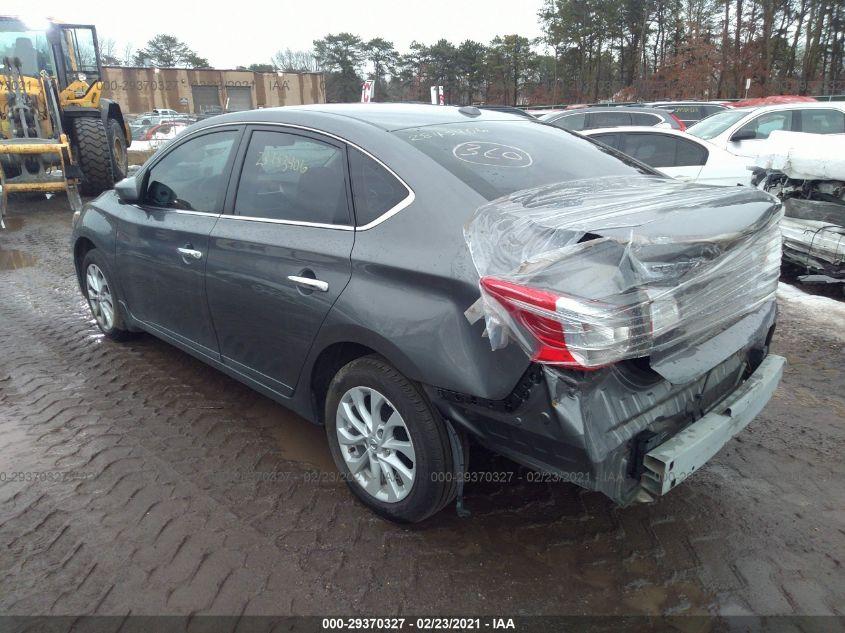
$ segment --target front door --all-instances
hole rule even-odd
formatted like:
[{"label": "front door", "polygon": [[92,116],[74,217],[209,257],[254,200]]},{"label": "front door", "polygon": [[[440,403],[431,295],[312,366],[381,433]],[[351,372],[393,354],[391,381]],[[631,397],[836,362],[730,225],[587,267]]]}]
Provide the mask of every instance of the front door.
[{"label": "front door", "polygon": [[241,130],[230,128],[194,136],[166,151],[143,176],[143,192],[138,205],[122,205],[119,225],[116,255],[124,294],[131,315],[156,331],[212,357],[217,357],[219,352],[204,292],[204,275],[208,253],[209,236],[221,212],[234,153]]},{"label": "front door", "polygon": [[293,130],[257,127],[248,132],[250,140],[245,139],[240,177],[230,214],[222,215],[211,234],[206,278],[208,301],[224,364],[285,396],[291,395],[306,357],[328,311],[347,284],[351,273],[350,257],[354,241],[346,153],[343,144],[321,136]]}]

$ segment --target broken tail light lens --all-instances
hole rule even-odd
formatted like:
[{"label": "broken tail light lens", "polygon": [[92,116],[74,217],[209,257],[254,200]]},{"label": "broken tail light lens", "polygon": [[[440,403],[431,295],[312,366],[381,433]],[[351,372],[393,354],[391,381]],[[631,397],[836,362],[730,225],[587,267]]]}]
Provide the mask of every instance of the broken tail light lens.
[{"label": "broken tail light lens", "polygon": [[481,286],[487,297],[498,303],[516,328],[511,327],[533,351],[532,360],[542,363],[588,370],[593,370],[636,356],[647,356],[650,352],[655,338],[678,322],[678,307],[671,298],[632,293],[630,302],[618,304],[589,300],[525,286],[493,277],[482,277]]}]

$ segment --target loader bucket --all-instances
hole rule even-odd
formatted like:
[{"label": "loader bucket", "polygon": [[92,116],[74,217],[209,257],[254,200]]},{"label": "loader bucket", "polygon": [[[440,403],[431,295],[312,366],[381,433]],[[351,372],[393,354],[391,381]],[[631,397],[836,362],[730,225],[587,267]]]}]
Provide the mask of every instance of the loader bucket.
[{"label": "loader bucket", "polygon": [[60,140],[39,138],[0,139],[0,225],[0,229],[5,228],[3,220],[8,208],[8,196],[12,193],[52,193],[66,191],[71,208],[75,211],[81,209],[81,199],[77,189],[80,175],[78,167],[71,162],[69,146],[66,138],[63,134]]}]

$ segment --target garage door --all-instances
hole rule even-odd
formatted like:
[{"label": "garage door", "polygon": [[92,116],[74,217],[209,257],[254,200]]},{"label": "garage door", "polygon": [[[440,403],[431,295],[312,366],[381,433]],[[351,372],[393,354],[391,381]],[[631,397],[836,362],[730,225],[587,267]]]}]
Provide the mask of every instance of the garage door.
[{"label": "garage door", "polygon": [[201,86],[195,85],[191,86],[194,103],[194,112],[198,113],[219,112],[221,107],[219,92],[217,86]]},{"label": "garage door", "polygon": [[251,87],[236,86],[230,86],[226,88],[228,100],[226,110],[231,112],[236,111],[250,110],[253,108],[252,103]]}]

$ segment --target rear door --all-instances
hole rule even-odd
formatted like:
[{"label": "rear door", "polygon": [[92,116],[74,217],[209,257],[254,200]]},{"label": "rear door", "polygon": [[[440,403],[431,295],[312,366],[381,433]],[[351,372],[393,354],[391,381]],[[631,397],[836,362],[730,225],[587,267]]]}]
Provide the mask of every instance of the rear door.
[{"label": "rear door", "polygon": [[291,395],[308,352],[324,318],[348,282],[351,272],[350,258],[354,237],[346,147],[333,139],[300,130],[276,126],[250,128],[241,148],[226,211],[212,231],[206,280],[208,303],[218,337],[223,362],[242,374],[283,395]]},{"label": "rear door", "polygon": [[170,148],[145,173],[142,197],[138,205],[120,205],[121,219],[118,230],[116,256],[123,289],[131,314],[156,331],[209,356],[217,357],[217,345],[204,293],[204,272],[207,260],[209,235],[222,210],[232,164],[242,128],[234,126],[197,134]]}]

